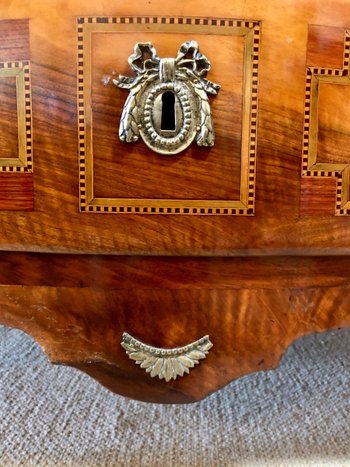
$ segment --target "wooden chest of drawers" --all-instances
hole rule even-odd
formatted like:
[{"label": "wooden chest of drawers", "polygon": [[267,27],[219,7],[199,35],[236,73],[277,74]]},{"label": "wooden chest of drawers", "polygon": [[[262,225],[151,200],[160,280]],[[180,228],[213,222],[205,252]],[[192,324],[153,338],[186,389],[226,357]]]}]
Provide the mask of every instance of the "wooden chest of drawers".
[{"label": "wooden chest of drawers", "polygon": [[[177,403],[196,401],[243,374],[275,367],[289,343],[302,335],[350,325],[350,203],[349,199],[350,129],[350,2],[337,0],[322,5],[308,0],[291,0],[282,6],[276,0],[223,2],[214,6],[208,1],[178,2],[174,8],[160,1],[118,2],[16,0],[0,4],[0,323],[23,329],[37,340],[52,362],[71,365],[86,371],[115,392],[140,400]],[[174,104],[165,104],[164,93],[171,94]]]}]

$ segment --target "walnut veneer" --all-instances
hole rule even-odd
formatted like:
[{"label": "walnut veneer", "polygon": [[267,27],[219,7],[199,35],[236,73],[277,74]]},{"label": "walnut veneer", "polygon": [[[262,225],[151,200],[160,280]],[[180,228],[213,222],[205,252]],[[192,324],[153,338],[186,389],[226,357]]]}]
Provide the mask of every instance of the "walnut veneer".
[{"label": "walnut veneer", "polygon": [[[302,335],[350,325],[350,206],[349,195],[350,135],[349,75],[350,29],[350,0],[320,3],[309,0],[293,0],[283,3],[272,0],[223,1],[215,5],[206,0],[177,2],[173,5],[155,0],[135,2],[94,2],[90,0],[13,0],[0,6],[0,323],[25,330],[39,342],[51,361],[80,368],[117,393],[146,401],[182,403],[196,401],[246,373],[275,367],[289,344]],[[213,65],[207,78],[222,86],[217,96],[210,98],[216,134],[215,146],[209,149],[192,144],[182,153],[166,157],[151,151],[142,141],[123,144],[118,137],[118,126],[127,93],[111,83],[116,74],[133,76],[127,61],[137,41],[151,41],[161,57],[175,57],[180,44],[194,39]],[[208,334],[213,344],[206,359],[184,376],[169,382],[153,378],[128,358],[120,343],[124,331],[152,346],[168,348],[183,346]]]}]

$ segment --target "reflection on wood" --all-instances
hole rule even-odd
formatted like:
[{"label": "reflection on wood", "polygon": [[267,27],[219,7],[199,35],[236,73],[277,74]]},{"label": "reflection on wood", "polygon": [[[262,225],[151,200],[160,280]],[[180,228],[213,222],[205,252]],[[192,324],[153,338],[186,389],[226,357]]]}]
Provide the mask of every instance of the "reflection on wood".
[{"label": "reflection on wood", "polygon": [[[234,379],[251,372],[275,367],[289,344],[302,335],[350,325],[350,259],[333,257],[289,258],[133,258],[50,255],[27,255],[7,253],[0,255],[0,283],[7,284],[0,288],[0,323],[25,330],[39,342],[51,361],[64,363],[82,369],[96,378],[113,391],[141,400],[163,402],[188,402],[198,400]],[[205,360],[186,376],[167,382],[152,379],[127,356],[120,344],[124,331],[137,337],[142,341],[159,348],[180,347],[197,340],[198,336],[209,334],[213,346]]]},{"label": "reflection on wood", "polygon": [[0,210],[15,211],[29,211],[33,210],[34,197],[33,188],[33,174],[29,173],[10,173],[0,172]]},{"label": "reflection on wood", "polygon": [[[35,153],[35,173],[18,174],[8,165],[0,176],[0,250],[10,250],[0,254],[0,323],[22,329],[36,338],[52,362],[62,362],[86,371],[112,390],[137,399],[161,402],[194,402],[244,374],[275,367],[289,344],[303,334],[350,326],[350,218],[344,203],[349,194],[347,105],[350,49],[348,2],[337,0],[320,4],[312,0],[284,1],[282,14],[280,0],[221,1],[215,5],[215,19],[212,2],[179,0],[176,5],[183,17],[169,17],[169,3],[157,0],[125,1],[116,3],[87,0],[26,1],[0,2],[0,67],[31,60],[32,96],[23,95],[27,106],[32,97]],[[152,40],[161,56],[175,56],[179,42],[197,40],[212,62],[211,79],[223,85],[219,95],[212,102],[217,144],[209,151],[191,146],[181,155],[166,160],[139,144],[126,151],[116,136],[124,97],[110,82],[117,73],[128,74],[127,58],[136,41]],[[128,358],[120,344],[124,331],[157,348],[181,347],[208,334],[214,346],[195,371],[174,381],[154,380]],[[237,207],[216,207],[214,202],[242,202],[245,206],[230,216]],[[100,215],[79,212],[79,199],[83,207],[106,214]],[[0,111],[0,119],[4,122],[10,110]],[[35,192],[35,211],[17,212],[17,208],[32,210]],[[86,118],[90,103],[93,119]],[[31,19],[11,22],[11,17]],[[24,92],[30,92],[29,83],[25,83]],[[118,208],[129,215],[117,215]]]}]

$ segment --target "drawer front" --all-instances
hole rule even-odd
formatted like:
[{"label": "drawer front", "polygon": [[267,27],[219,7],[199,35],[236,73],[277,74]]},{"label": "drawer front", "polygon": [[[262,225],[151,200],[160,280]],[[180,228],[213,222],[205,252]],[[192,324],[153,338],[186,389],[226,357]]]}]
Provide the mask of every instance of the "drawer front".
[{"label": "drawer front", "polygon": [[95,2],[91,0],[15,1],[0,7],[0,323],[20,328],[34,336],[52,361],[79,367],[116,392],[143,400],[165,402],[188,402],[198,400],[245,373],[275,367],[287,346],[301,335],[349,325],[348,298],[350,214],[349,187],[350,108],[348,104],[350,49],[348,1],[335,0],[317,8],[313,0],[291,1],[281,7],[277,0],[236,2],[224,1],[215,6],[206,0],[177,3],[182,16],[174,16],[167,2]]},{"label": "drawer front", "polygon": [[[51,361],[74,366],[90,374],[111,390],[129,397],[152,402],[183,403],[199,400],[238,377],[252,372],[276,367],[282,355],[290,343],[302,335],[350,325],[349,284],[350,262],[348,258],[230,258],[147,258],[25,254],[3,253],[0,257],[0,323],[25,330],[37,340]],[[147,365],[151,357],[156,359]]]},{"label": "drawer front", "polygon": [[[40,251],[134,254],[262,254],[336,252],[348,251],[349,218],[348,147],[349,40],[346,2],[335,1],[315,12],[314,1],[304,0],[296,16],[296,2],[285,5],[283,15],[278,14],[279,3],[269,0],[268,7],[250,0],[243,5],[221,2],[213,16],[210,2],[181,3],[182,16],[172,16],[166,4],[160,2],[135,4],[124,2],[102,7],[91,1],[51,2],[43,8],[41,2],[32,0],[25,3],[15,0],[9,8],[0,6],[0,238],[0,249]],[[162,108],[166,89],[174,101],[168,113]],[[169,129],[162,127],[162,114],[173,116]]]}]

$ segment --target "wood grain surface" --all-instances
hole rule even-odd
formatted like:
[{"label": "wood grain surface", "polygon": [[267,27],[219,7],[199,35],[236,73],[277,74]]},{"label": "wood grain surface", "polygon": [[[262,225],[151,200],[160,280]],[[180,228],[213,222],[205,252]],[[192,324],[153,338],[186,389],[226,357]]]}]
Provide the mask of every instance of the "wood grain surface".
[{"label": "wood grain surface", "polygon": [[[221,199],[226,200],[239,199],[241,158],[241,139],[243,87],[243,64],[244,38],[237,36],[219,36],[220,46],[219,51],[214,48],[212,36],[200,34],[196,36],[201,52],[207,55],[213,66],[207,78],[222,85],[220,99],[210,98],[216,125],[216,143],[212,149],[201,148],[194,144],[184,153],[170,157],[165,157],[151,151],[142,142],[135,144],[126,144],[121,142],[118,135],[119,120],[128,91],[116,89],[112,82],[112,72],[129,76],[133,74],[128,64],[127,60],[137,42],[152,42],[160,57],[176,57],[179,48],[189,37],[188,33],[178,34],[141,32],[135,33],[116,32],[110,33],[94,34],[91,53],[93,61],[92,94],[95,196],[111,198],[200,199]],[[232,111],[238,118],[231,119]],[[108,174],[109,184],[104,183]]]},{"label": "wood grain surface", "polygon": [[[33,173],[10,173],[0,172],[0,209],[8,211],[33,211],[34,207]],[[18,240],[20,242],[19,237]]]},{"label": "wood grain surface", "polygon": [[[14,250],[104,253],[117,254],[234,255],[287,254],[349,253],[350,221],[348,217],[333,216],[321,205],[318,216],[300,210],[303,196],[301,170],[306,65],[310,46],[314,57],[323,53],[329,56],[324,38],[316,41],[314,32],[309,37],[309,25],[346,29],[350,22],[347,14],[348,2],[335,1],[318,7],[310,0],[294,0],[285,4],[281,15],[279,2],[271,0],[263,4],[255,0],[219,3],[215,10],[215,17],[260,20],[262,25],[261,55],[259,65],[259,91],[258,144],[254,216],[225,216],[155,215],[79,214],[79,197],[76,71],[77,63],[76,18],[81,16],[146,15],[154,16],[169,15],[168,5],[157,1],[134,3],[129,0],[115,4],[98,4],[73,0],[67,3],[59,0],[44,2],[33,0],[24,3],[14,0],[10,5],[0,4],[0,17],[5,20],[30,18],[29,32],[32,63],[31,74],[33,89],[33,122],[35,157],[35,212],[29,217],[21,213],[0,212],[0,248]],[[182,167],[173,185],[169,187],[169,179],[158,176],[156,184],[164,195],[189,193],[195,189]],[[204,0],[195,3],[181,1],[177,6],[184,17],[191,16],[212,17],[212,6]],[[105,185],[99,163],[96,168],[96,189],[106,192],[117,191],[116,168],[110,173],[106,170]],[[200,175],[197,192],[208,183],[209,196],[215,195],[217,181],[210,182]],[[130,50],[127,46],[123,71],[115,68],[116,63],[106,63],[103,73],[125,71]],[[220,49],[220,37],[213,34],[213,54],[207,53],[214,61]],[[215,118],[218,135],[222,132],[230,119]],[[123,183],[122,194],[140,191],[135,178],[134,187]],[[108,104],[115,129],[118,102]],[[145,193],[156,192],[153,176],[152,188],[140,174]],[[214,161],[216,171],[223,162],[219,153]],[[222,105],[226,90],[216,97],[217,105]],[[227,191],[226,177],[216,195],[222,190]],[[161,158],[159,164],[151,163],[158,169],[166,163]],[[240,118],[232,111],[232,125]],[[233,191],[237,190],[236,182],[232,179]],[[180,163],[170,159],[169,166]],[[328,112],[334,111],[330,103]],[[228,98],[227,105],[234,105]],[[197,165],[193,158],[194,171]]]},{"label": "wood grain surface", "polygon": [[[82,369],[119,394],[151,402],[189,402],[199,400],[238,377],[251,372],[275,367],[289,344],[303,334],[350,326],[350,211],[338,209],[339,202],[349,198],[349,88],[350,0],[336,0],[319,4],[311,0],[289,0],[285,2],[252,0],[222,1],[214,6],[206,0],[176,2],[177,25],[184,25],[172,35],[164,30],[162,19],[173,14],[168,3],[157,0],[94,2],[90,0],[16,0],[0,2],[0,62],[11,60],[30,60],[31,95],[22,94],[32,105],[34,173],[16,174],[9,171],[0,174],[0,323],[22,329],[37,340],[51,361]],[[223,85],[218,95],[211,100],[217,137],[216,146],[209,151],[192,146],[178,156],[167,158],[149,151],[141,141],[133,145],[120,143],[116,132],[126,93],[111,86],[110,79],[118,73],[131,75],[127,61],[136,40],[152,40],[161,56],[174,56],[181,42],[198,39],[201,51],[209,57],[213,65],[208,78]],[[94,156],[90,171],[96,196],[165,201],[202,199],[208,201],[238,199],[242,194],[242,166],[244,118],[253,121],[250,151],[257,152],[244,183],[251,186],[251,209],[234,215],[156,215],[79,212],[79,189],[85,188],[86,173],[81,171],[84,134],[90,132]],[[124,331],[153,346],[168,347],[187,345],[208,333],[214,345],[205,360],[184,377],[168,383],[151,378],[128,357],[120,344]],[[128,30],[91,33],[91,90],[81,81],[80,63],[87,58],[79,40],[78,18],[93,18],[119,17]],[[15,129],[11,119],[14,98],[4,84],[0,85],[0,94],[7,96],[0,105],[0,146],[13,153]],[[260,44],[253,42],[252,55],[247,54],[247,44],[224,27],[232,22],[259,28]],[[258,100],[247,113],[242,111],[250,96],[243,83],[252,60],[252,82],[258,81]],[[79,95],[91,96],[91,121],[85,120]],[[316,151],[310,163],[305,147],[311,142]],[[312,132],[309,112],[311,100],[316,103]],[[310,170],[317,163],[326,163],[328,170]],[[133,32],[130,17],[143,27]]]},{"label": "wood grain surface", "polygon": [[[76,256],[5,253],[0,256],[0,323],[23,329],[37,340],[51,361],[71,365],[86,371],[115,392],[140,400],[169,403],[182,403],[198,400],[234,379],[251,372],[275,367],[289,344],[303,334],[350,326],[350,258],[345,257],[215,258],[168,258]],[[184,377],[168,383],[150,377],[129,358],[120,344],[123,332],[128,332],[142,341],[158,347],[176,347],[188,344],[207,334],[214,345],[206,359]]]},{"label": "wood grain surface", "polygon": [[0,76],[0,94],[1,98],[0,105],[0,166],[1,164],[1,160],[6,158],[15,159],[19,159],[18,140],[17,104],[16,77]]},{"label": "wood grain surface", "polygon": [[344,52],[344,28],[340,27],[325,25],[310,24],[308,30],[307,61],[307,66],[312,67],[337,68],[341,68],[343,64]]},{"label": "wood grain surface", "polygon": [[[30,54],[29,37],[29,21],[27,15],[15,14],[11,19],[11,15],[6,14],[3,10],[7,10],[8,6],[4,3],[2,6],[2,11],[0,25],[0,61],[4,62],[5,61],[28,60]],[[6,19],[9,15],[10,19]]]}]

